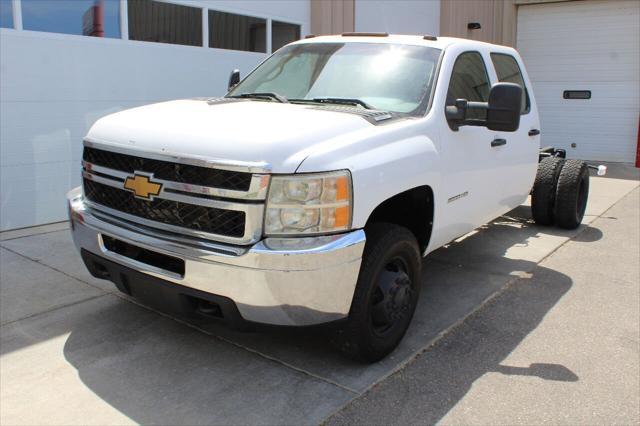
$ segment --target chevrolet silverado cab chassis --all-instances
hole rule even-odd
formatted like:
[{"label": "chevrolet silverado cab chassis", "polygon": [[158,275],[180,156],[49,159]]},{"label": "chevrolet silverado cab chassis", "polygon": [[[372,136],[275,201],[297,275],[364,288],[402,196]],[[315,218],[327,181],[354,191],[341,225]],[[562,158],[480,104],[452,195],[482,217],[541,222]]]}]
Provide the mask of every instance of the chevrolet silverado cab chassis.
[{"label": "chevrolet silverado cab chassis", "polygon": [[160,309],[243,326],[259,323],[284,326],[309,326],[331,323],[331,340],[348,355],[370,362],[383,358],[399,344],[413,316],[421,286],[421,257],[522,204],[531,193],[533,218],[537,223],[572,228],[580,225],[587,201],[590,174],[582,161],[564,159],[564,151],[540,148],[540,125],[535,99],[523,62],[515,49],[463,39],[351,33],[335,36],[309,38],[281,48],[241,81],[236,70],[231,75],[228,94],[221,98],[188,99],[145,106],[112,114],[97,121],[85,137],[82,164],[82,186],[70,191],[68,199],[73,239],[89,271],[95,276],[113,281],[121,291]]}]

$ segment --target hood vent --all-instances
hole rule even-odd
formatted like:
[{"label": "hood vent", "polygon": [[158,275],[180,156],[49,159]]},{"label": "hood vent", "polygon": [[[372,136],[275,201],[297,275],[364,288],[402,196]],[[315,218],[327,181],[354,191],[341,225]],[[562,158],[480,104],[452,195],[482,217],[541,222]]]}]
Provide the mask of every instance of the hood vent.
[{"label": "hood vent", "polygon": [[196,98],[196,100],[202,100],[206,101],[209,105],[220,104],[238,102],[238,101],[242,101],[242,99],[235,98],[217,97],[213,97],[211,98]]},{"label": "hood vent", "polygon": [[358,115],[364,118],[368,121],[374,124],[394,118],[394,117],[391,113],[384,111],[369,110],[355,107],[335,106],[326,106],[312,106],[308,108],[319,110],[327,111],[348,113]]}]

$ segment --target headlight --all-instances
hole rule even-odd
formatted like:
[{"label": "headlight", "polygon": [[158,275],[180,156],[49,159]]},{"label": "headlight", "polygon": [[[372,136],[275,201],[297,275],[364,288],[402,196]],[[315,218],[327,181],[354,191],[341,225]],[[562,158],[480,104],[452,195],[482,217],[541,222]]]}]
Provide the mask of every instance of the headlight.
[{"label": "headlight", "polygon": [[290,175],[286,176],[272,176],[266,207],[265,224],[265,235],[314,234],[331,233],[350,229],[351,223],[351,205],[352,201],[351,178],[349,171],[340,171],[331,173]]}]

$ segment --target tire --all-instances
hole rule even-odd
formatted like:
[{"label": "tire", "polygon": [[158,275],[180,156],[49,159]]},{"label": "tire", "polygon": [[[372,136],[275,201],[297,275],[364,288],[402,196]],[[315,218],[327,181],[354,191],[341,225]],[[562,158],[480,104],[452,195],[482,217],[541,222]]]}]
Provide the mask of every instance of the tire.
[{"label": "tire", "polygon": [[566,229],[574,229],[578,227],[583,219],[587,204],[589,187],[589,172],[588,167],[585,162],[578,160],[567,160],[562,168],[557,185],[555,200],[555,212],[556,224],[560,227]]},{"label": "tire", "polygon": [[407,228],[387,223],[374,223],[365,230],[367,238],[357,284],[351,306],[349,317],[345,325],[334,333],[333,343],[348,356],[359,361],[374,362],[383,358],[395,349],[403,337],[412,319],[417,303],[420,290],[421,272],[421,254],[415,237]]},{"label": "tire", "polygon": [[555,204],[557,182],[565,160],[561,158],[553,157],[548,157],[540,160],[531,196],[531,206],[532,216],[536,224],[547,226],[553,225],[555,221],[555,214],[554,210]]}]

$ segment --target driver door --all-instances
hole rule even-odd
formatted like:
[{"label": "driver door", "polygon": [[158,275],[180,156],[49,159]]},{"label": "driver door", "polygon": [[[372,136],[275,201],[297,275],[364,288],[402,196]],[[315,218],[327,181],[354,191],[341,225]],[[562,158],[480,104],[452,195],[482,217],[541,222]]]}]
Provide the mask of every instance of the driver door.
[{"label": "driver door", "polygon": [[[443,208],[443,229],[449,241],[465,234],[492,219],[500,209],[499,205],[502,194],[501,158],[500,151],[503,147],[491,142],[501,137],[498,133],[481,126],[462,126],[457,130],[452,129],[443,114],[441,133],[441,147],[444,167],[442,185],[444,191],[441,201]],[[458,54],[452,69],[447,94],[446,105],[454,105],[456,99],[465,99],[469,101],[488,102],[491,82],[483,55],[476,51],[468,51]],[[486,118],[486,111],[478,110],[467,110],[467,118]]]}]

